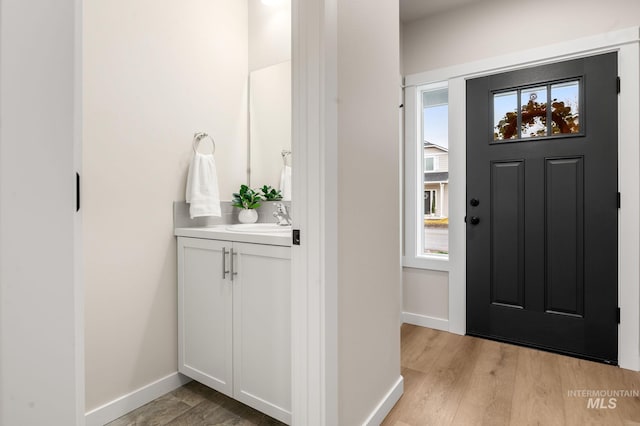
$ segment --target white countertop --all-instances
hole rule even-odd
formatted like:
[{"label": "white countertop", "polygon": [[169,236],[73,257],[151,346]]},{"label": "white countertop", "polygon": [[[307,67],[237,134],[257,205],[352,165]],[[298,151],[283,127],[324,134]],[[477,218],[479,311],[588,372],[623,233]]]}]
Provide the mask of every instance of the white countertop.
[{"label": "white countertop", "polygon": [[266,233],[262,232],[258,233],[232,231],[227,229],[227,225],[216,225],[208,227],[187,227],[175,228],[174,233],[175,236],[229,241],[233,241],[260,244],[283,246],[290,247],[292,239],[291,232],[277,233]]}]

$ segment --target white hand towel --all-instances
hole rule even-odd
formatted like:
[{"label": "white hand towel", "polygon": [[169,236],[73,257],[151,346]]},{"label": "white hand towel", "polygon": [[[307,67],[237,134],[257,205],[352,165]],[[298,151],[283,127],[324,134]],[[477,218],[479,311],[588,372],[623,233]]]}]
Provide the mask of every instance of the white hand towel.
[{"label": "white hand towel", "polygon": [[217,175],[215,161],[213,155],[205,155],[195,152],[189,167],[186,189],[186,200],[190,205],[190,218],[205,216],[221,216],[220,200]]},{"label": "white hand towel", "polygon": [[291,166],[285,165],[282,169],[281,173],[279,190],[280,190],[283,197],[283,200],[287,201],[291,201],[291,181],[292,171]]}]

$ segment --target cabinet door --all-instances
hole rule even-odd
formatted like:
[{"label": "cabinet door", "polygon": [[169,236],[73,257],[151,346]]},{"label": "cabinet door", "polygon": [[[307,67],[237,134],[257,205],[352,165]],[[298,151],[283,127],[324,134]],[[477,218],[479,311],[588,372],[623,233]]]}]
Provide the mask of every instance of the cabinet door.
[{"label": "cabinet door", "polygon": [[235,263],[234,292],[234,398],[286,423],[291,423],[291,324],[290,285],[291,281],[290,248],[286,247],[239,243],[234,243]]},{"label": "cabinet door", "polygon": [[[231,247],[230,242],[178,237],[178,306],[179,372],[229,396],[233,396],[233,354],[232,301],[233,291],[230,280],[224,279],[223,258],[223,251],[229,252]],[[229,262],[228,253],[224,261]]]}]

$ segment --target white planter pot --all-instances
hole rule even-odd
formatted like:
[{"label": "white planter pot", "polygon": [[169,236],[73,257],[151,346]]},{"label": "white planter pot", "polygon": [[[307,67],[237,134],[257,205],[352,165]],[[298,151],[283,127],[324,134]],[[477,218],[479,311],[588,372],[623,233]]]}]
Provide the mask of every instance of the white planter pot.
[{"label": "white planter pot", "polygon": [[240,223],[253,223],[257,222],[258,218],[258,213],[256,209],[241,209],[238,215],[238,219]]}]

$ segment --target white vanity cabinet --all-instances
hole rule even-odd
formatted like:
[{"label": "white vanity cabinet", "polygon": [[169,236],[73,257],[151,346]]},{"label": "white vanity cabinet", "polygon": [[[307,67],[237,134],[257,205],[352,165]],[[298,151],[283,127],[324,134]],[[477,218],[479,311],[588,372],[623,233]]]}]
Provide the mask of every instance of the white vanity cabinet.
[{"label": "white vanity cabinet", "polygon": [[[230,243],[222,241],[178,237],[178,305],[179,371],[184,374],[206,385],[227,395],[233,396],[233,286],[227,278],[223,278],[223,258],[223,250],[229,253]],[[229,261],[226,254],[225,263]]]},{"label": "white vanity cabinet", "polygon": [[290,288],[291,284],[290,247],[185,237],[178,237],[178,258],[179,372],[288,424],[291,420],[291,349]]}]

